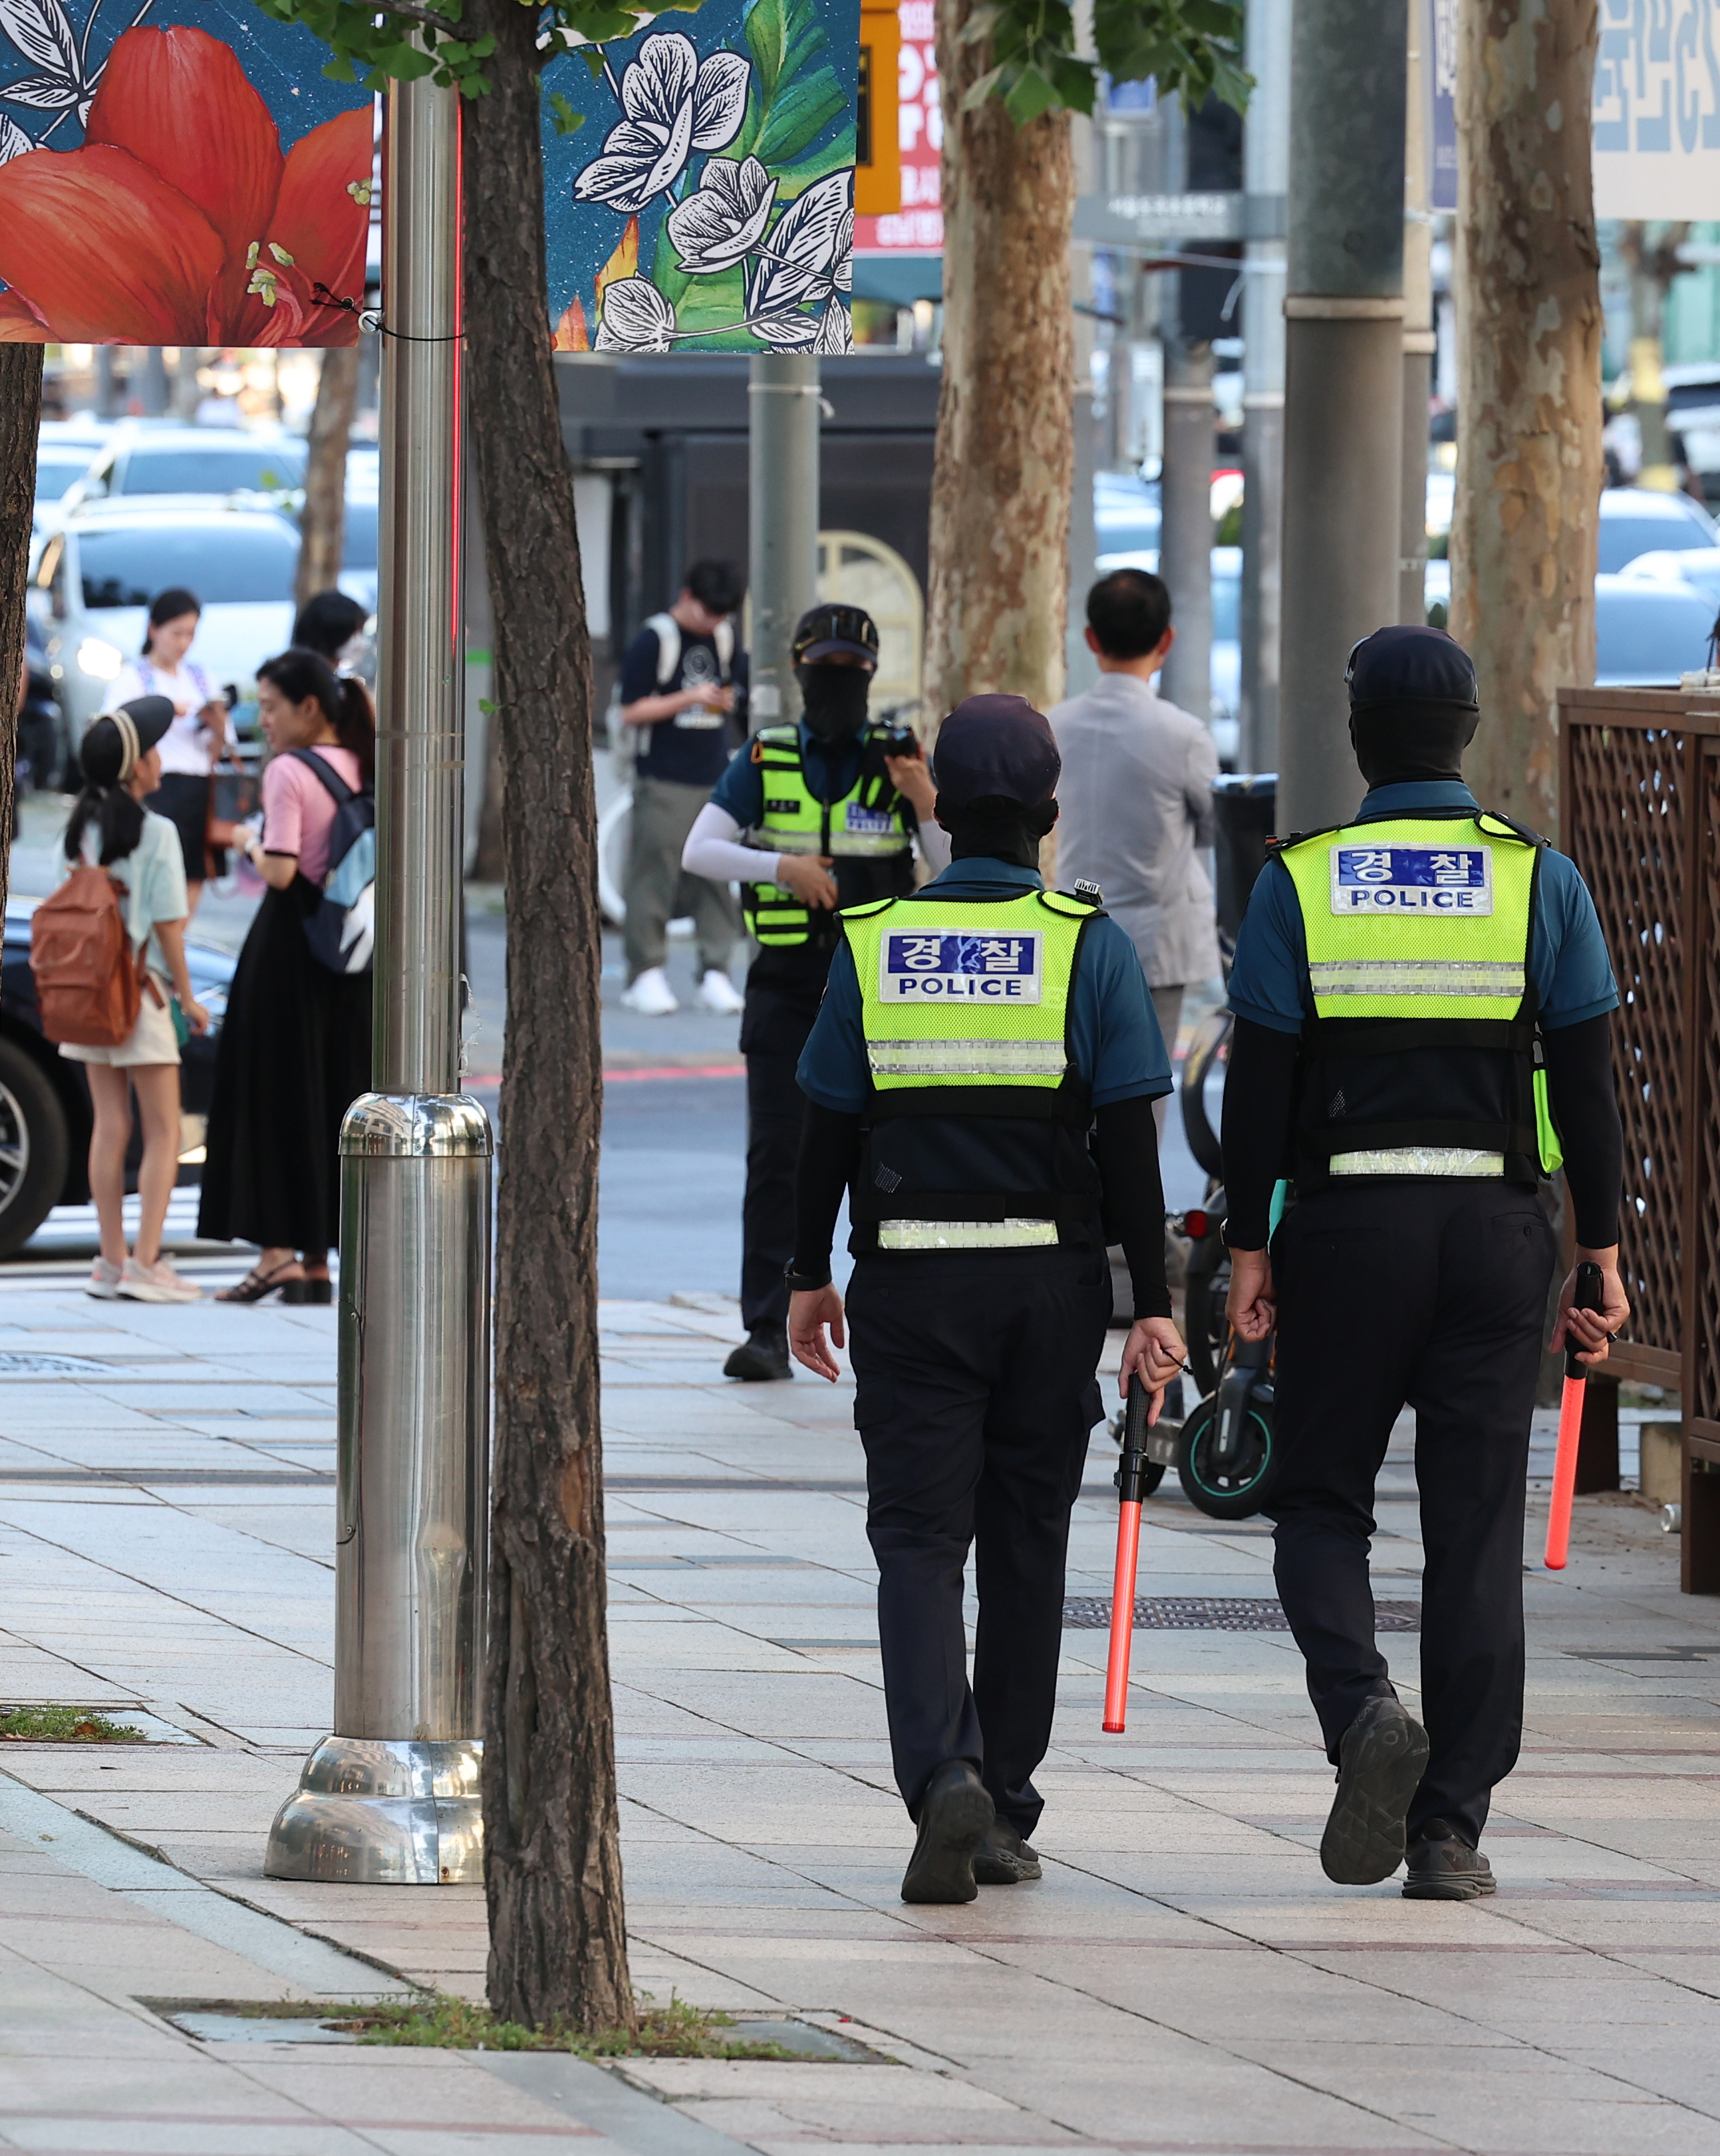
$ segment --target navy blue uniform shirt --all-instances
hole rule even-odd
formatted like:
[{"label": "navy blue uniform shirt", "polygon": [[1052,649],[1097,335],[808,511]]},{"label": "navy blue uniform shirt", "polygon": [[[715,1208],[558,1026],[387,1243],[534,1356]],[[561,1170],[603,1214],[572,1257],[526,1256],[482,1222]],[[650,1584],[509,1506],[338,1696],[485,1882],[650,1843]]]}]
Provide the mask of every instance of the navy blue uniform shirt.
[{"label": "navy blue uniform shirt", "polygon": [[[1114,921],[1094,920],[1081,941],[1071,996],[1069,1027],[1075,1062],[1096,1107],[1139,1096],[1156,1098],[1173,1090],[1170,1065],[1134,945]],[[871,1081],[863,1029],[862,1002],[851,949],[845,940],[834,956],[823,1004],[798,1068],[798,1086],[811,1100],[834,1112],[856,1114],[865,1108]],[[959,860],[916,895],[917,901],[933,891],[955,900],[996,898],[1002,891],[1045,889],[1040,873],[989,857]],[[718,790],[721,804],[737,813]]]},{"label": "navy blue uniform shirt", "polygon": [[[1584,1022],[1618,1007],[1618,993],[1592,897],[1573,861],[1549,848],[1541,855],[1530,937],[1529,972],[1539,999],[1538,1024],[1548,1031]],[[1229,986],[1231,1012],[1278,1031],[1297,1034],[1313,1009],[1303,917],[1289,870],[1276,858],[1269,860],[1254,888],[1239,935]],[[1354,820],[1358,822],[1409,817],[1427,809],[1479,808],[1475,797],[1461,780],[1396,783],[1368,792]]]}]

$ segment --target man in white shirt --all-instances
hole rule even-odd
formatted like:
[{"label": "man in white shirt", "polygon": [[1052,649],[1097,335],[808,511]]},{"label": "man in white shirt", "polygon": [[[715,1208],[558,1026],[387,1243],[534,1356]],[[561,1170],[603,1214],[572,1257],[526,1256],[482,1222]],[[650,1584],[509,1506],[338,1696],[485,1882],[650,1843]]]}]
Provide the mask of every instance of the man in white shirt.
[{"label": "man in white shirt", "polygon": [[1060,754],[1058,870],[1065,889],[1080,878],[1100,886],[1106,911],[1129,934],[1139,956],[1165,1040],[1173,1057],[1185,983],[1209,979],[1219,972],[1213,887],[1203,855],[1212,841],[1212,785],[1219,767],[1211,734],[1201,720],[1162,699],[1154,681],[1174,642],[1169,592],[1162,578],[1148,572],[1123,568],[1101,579],[1088,593],[1086,640],[1102,676],[1094,689],[1056,706],[1049,715]]}]

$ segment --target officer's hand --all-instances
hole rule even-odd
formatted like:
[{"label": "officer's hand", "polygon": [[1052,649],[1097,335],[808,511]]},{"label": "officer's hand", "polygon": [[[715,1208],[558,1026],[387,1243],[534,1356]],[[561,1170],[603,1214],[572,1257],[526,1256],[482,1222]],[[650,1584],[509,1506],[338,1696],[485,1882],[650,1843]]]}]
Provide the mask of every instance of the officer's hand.
[{"label": "officer's hand", "polygon": [[779,856],[775,880],[779,886],[788,890],[810,907],[829,910],[834,909],[838,903],[838,888],[829,871],[834,865],[832,857],[783,854]]},{"label": "officer's hand", "polygon": [[1131,1375],[1138,1371],[1144,1386],[1153,1396],[1148,1414],[1149,1425],[1157,1423],[1162,1405],[1164,1388],[1185,1365],[1187,1348],[1172,1319],[1155,1317],[1136,1320],[1126,1340],[1119,1375],[1119,1394],[1127,1401]]},{"label": "officer's hand", "polygon": [[1244,1341],[1256,1342],[1265,1338],[1276,1322],[1276,1299],[1269,1255],[1265,1249],[1256,1251],[1231,1250],[1231,1281],[1226,1302],[1226,1317],[1232,1328]]},{"label": "officer's hand", "polygon": [[829,1327],[830,1340],[837,1348],[845,1344],[843,1300],[832,1282],[814,1291],[797,1291],[791,1295],[788,1323],[789,1342],[794,1358],[814,1373],[835,1383],[841,1373],[825,1337],[825,1326]]},{"label": "officer's hand", "polygon": [[897,793],[910,803],[921,821],[931,821],[937,791],[925,756],[922,753],[911,756],[886,756],[884,760],[888,775]]},{"label": "officer's hand", "polygon": [[1623,1329],[1630,1311],[1618,1270],[1616,1246],[1604,1250],[1577,1249],[1576,1262],[1593,1262],[1601,1268],[1603,1305],[1599,1311],[1577,1310],[1573,1304],[1576,1280],[1574,1266],[1563,1286],[1551,1345],[1552,1353],[1568,1348],[1584,1364],[1593,1367],[1607,1360],[1611,1337]]}]

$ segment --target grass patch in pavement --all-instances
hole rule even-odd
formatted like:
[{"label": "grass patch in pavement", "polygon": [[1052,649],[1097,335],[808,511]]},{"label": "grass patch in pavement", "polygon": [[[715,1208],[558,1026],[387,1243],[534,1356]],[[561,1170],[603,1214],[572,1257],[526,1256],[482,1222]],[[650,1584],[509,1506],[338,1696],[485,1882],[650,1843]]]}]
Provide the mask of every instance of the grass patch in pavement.
[{"label": "grass patch in pavement", "polygon": [[0,1740],[35,1743],[146,1743],[146,1732],[132,1726],[118,1722],[97,1712],[63,1706],[27,1706],[0,1710]]},{"label": "grass patch in pavement", "polygon": [[429,1999],[365,2007],[347,2018],[325,2017],[325,2025],[352,2031],[363,2043],[484,2050],[567,2051],[587,2058],[634,2056],[761,2060],[787,2059],[806,2056],[777,2042],[763,2043],[729,2035],[732,2018],[722,2013],[704,2011],[675,1998],[665,2006],[642,2004],[637,2034],[619,2029],[593,2033],[570,2027],[537,2029],[495,2019],[488,2008],[440,1994]]}]

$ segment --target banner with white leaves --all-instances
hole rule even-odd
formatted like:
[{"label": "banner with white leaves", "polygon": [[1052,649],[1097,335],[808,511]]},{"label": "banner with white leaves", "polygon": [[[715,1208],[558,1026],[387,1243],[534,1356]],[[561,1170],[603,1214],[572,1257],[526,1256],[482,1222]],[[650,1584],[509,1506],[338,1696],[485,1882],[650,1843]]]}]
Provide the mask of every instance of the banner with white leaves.
[{"label": "banner with white leaves", "polygon": [[859,0],[706,0],[696,13],[660,15],[638,34],[588,59],[576,49],[546,69],[544,136],[549,279],[557,348],[659,354],[702,351],[797,351],[836,356],[850,351]]}]

